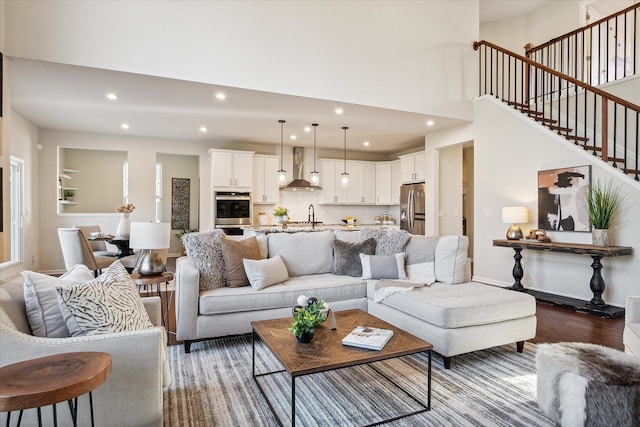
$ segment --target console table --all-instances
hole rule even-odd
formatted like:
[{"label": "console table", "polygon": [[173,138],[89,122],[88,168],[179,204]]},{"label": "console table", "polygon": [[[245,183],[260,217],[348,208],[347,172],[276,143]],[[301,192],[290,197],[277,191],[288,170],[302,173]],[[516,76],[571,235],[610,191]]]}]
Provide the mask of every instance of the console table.
[{"label": "console table", "polygon": [[557,252],[592,256],[593,262],[591,266],[593,269],[593,274],[590,281],[590,288],[593,293],[593,298],[589,301],[589,305],[598,308],[606,307],[606,302],[602,299],[602,295],[605,289],[605,283],[601,273],[603,266],[600,260],[604,257],[623,256],[632,254],[632,247],[614,246],[603,247],[586,244],[567,243],[557,242],[543,242],[524,240],[515,240],[499,239],[493,241],[493,246],[513,248],[515,252],[514,258],[515,262],[513,269],[513,275],[515,282],[510,288],[516,290],[525,290],[521,283],[524,272],[521,263],[522,256],[520,252],[524,249]]}]

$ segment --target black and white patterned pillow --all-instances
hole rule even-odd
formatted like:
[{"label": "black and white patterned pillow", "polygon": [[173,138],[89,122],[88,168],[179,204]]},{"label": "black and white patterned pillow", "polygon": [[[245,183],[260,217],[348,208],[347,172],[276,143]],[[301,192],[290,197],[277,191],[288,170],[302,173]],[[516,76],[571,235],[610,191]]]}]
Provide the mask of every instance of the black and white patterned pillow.
[{"label": "black and white patterned pillow", "polygon": [[57,297],[64,320],[71,336],[92,335],[145,329],[153,327],[136,288],[130,276],[119,261],[115,261],[98,277],[85,283],[77,284],[65,284],[56,286]]}]

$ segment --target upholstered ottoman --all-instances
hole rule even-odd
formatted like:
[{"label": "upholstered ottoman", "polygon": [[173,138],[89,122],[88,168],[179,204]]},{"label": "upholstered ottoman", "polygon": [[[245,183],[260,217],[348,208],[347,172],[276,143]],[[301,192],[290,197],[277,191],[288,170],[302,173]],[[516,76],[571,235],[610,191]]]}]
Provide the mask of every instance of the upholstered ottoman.
[{"label": "upholstered ottoman", "polygon": [[539,344],[536,358],[537,370],[537,402],[546,416],[564,427],[585,426],[640,426],[640,362],[637,358],[616,350],[598,345],[579,343]]}]

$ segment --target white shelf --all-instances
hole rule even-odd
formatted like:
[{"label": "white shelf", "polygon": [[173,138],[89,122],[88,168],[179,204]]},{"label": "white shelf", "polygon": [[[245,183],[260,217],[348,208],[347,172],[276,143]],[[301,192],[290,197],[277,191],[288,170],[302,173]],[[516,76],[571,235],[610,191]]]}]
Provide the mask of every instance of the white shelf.
[{"label": "white shelf", "polygon": [[57,201],[61,204],[68,205],[76,205],[79,203],[77,202],[73,202],[65,200],[61,200]]},{"label": "white shelf", "polygon": [[62,187],[62,190],[65,191],[65,190],[68,191],[77,191],[80,189],[73,187]]},{"label": "white shelf", "polygon": [[66,173],[78,173],[79,171],[74,169],[64,168],[61,170]]},{"label": "white shelf", "polygon": [[60,178],[69,180],[70,178],[71,180],[71,176],[63,174],[60,174],[59,177]]}]

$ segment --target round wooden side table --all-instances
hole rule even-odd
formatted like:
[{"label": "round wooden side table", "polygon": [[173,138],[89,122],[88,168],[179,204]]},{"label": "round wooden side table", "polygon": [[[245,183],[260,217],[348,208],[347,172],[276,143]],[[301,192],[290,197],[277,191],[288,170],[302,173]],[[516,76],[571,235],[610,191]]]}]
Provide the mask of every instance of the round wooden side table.
[{"label": "round wooden side table", "polygon": [[143,288],[149,295],[148,287],[151,287],[152,290],[155,285],[157,296],[161,298],[161,284],[165,283],[165,303],[163,307],[161,304],[162,318],[162,322],[169,333],[169,329],[168,320],[170,301],[168,290],[169,282],[174,279],[174,272],[167,271],[157,275],[151,275],[145,276],[138,273],[132,273],[130,276],[140,292]]},{"label": "round wooden side table", "polygon": [[37,408],[38,425],[42,426],[41,406],[53,405],[54,425],[57,425],[57,417],[56,404],[68,400],[74,427],[77,423],[78,396],[89,392],[89,397],[91,416],[91,425],[94,426],[92,391],[106,381],[111,372],[111,357],[108,353],[98,352],[76,352],[57,354],[24,361],[9,365],[0,368],[0,412],[8,412],[7,426],[9,426],[12,411],[20,411],[17,425],[20,426],[24,409]]}]

